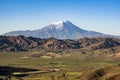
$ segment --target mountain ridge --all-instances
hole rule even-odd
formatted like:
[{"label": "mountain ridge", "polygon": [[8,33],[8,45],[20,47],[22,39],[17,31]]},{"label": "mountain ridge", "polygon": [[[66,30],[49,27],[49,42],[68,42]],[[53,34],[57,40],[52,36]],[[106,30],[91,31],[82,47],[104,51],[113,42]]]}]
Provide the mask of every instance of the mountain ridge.
[{"label": "mountain ridge", "polygon": [[42,49],[51,50],[61,50],[65,51],[63,50],[76,49],[85,49],[92,50],[107,49],[117,47],[119,48],[120,46],[120,39],[114,38],[106,38],[100,37],[86,38],[76,39],[78,40],[64,39],[62,40],[54,38],[43,39],[32,37],[27,37],[20,35],[22,36],[0,36],[0,51],[4,51],[2,52],[7,51],[7,52],[12,51],[25,51],[34,50],[32,51],[36,50],[38,51]]},{"label": "mountain ridge", "polygon": [[91,37],[98,37],[96,36],[103,37],[114,37],[116,36],[104,34],[99,32],[85,30],[81,28],[80,28],[72,23],[73,22],[67,21],[61,21],[59,22],[53,23],[49,25],[44,27],[42,29],[34,30],[29,31],[31,30],[21,31],[12,31],[4,34],[2,35],[9,36],[14,36],[23,35],[28,37],[33,36],[31,37],[43,38],[47,38],[54,37],[58,39],[77,39],[86,37],[90,38]]}]

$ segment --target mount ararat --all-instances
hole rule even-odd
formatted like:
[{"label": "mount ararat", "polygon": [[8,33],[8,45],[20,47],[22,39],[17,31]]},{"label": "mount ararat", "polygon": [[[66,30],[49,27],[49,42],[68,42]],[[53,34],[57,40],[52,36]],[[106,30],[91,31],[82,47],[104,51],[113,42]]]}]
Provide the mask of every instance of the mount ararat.
[{"label": "mount ararat", "polygon": [[22,31],[12,31],[4,34],[2,35],[9,36],[14,36],[23,35],[28,37],[33,36],[31,37],[44,38],[48,38],[53,37],[59,39],[76,39],[83,38],[88,37],[86,38],[95,37],[99,37],[97,36],[102,37],[116,37],[112,35],[108,35],[103,33],[92,31],[85,30],[80,28],[72,23],[73,22],[67,21],[58,21],[60,22],[53,23],[49,25],[44,27],[44,28],[36,30],[31,30],[33,31],[28,30]]}]

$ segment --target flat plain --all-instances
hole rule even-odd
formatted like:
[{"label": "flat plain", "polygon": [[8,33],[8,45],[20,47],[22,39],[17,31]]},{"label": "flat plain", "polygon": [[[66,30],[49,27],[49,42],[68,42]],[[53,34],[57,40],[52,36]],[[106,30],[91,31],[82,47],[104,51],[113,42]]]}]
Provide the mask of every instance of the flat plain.
[{"label": "flat plain", "polygon": [[[119,71],[120,69],[119,64],[120,62],[118,58],[114,58],[112,53],[107,53],[105,54],[100,52],[102,51],[98,50],[97,50],[90,52],[88,50],[86,54],[84,54],[80,52],[82,50],[78,49],[76,50],[68,50],[61,52],[57,51],[52,51],[50,52],[43,50],[35,52],[36,51],[22,52],[8,52],[0,53],[0,65],[3,66],[19,67],[36,69],[40,71],[47,71],[54,70],[53,72],[36,74],[33,73],[23,77],[20,77],[12,76],[12,80],[21,80],[19,79],[28,80],[113,80],[110,78],[114,78],[115,75],[116,77],[115,78],[119,77],[120,73]],[[103,52],[107,50],[102,50]],[[114,80],[118,80],[120,79],[116,79]],[[15,71],[14,73],[16,73]],[[22,73],[21,71],[20,73]]]}]

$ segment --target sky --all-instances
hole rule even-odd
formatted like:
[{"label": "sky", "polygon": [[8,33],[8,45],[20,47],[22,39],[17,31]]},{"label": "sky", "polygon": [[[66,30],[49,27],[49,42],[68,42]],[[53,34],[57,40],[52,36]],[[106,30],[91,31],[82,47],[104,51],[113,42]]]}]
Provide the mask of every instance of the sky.
[{"label": "sky", "polygon": [[54,22],[60,21],[63,20],[68,20],[72,22],[74,24],[78,26],[83,29],[95,31],[105,33],[105,34],[120,35],[120,0],[0,0],[0,34],[3,34],[10,31],[23,30],[33,30],[40,29]]}]

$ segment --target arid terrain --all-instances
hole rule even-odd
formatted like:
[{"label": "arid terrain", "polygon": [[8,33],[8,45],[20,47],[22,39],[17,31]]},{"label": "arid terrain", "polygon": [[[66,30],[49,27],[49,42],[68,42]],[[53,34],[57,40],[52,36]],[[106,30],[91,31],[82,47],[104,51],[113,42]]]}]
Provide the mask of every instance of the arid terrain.
[{"label": "arid terrain", "polygon": [[120,39],[114,38],[107,38],[97,37],[89,38],[85,38],[74,40],[67,39],[61,40],[60,40],[53,38],[43,39],[31,37],[19,36],[12,36],[14,37],[8,36],[0,36],[0,69],[1,79],[8,78],[10,77],[13,80],[63,80],[119,80],[120,71]]}]

